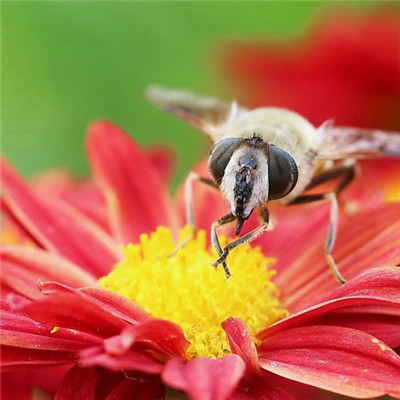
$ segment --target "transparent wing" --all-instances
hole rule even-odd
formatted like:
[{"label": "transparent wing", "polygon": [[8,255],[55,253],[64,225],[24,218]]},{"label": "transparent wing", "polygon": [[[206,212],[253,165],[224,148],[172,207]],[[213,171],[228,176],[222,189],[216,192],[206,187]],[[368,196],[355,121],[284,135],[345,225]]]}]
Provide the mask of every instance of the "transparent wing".
[{"label": "transparent wing", "polygon": [[161,109],[171,113],[194,126],[209,135],[214,142],[222,138],[223,132],[223,128],[225,124],[232,121],[240,114],[248,110],[243,107],[239,107],[236,102],[226,103],[213,98],[198,96],[188,91],[167,89],[159,86],[151,86],[146,91],[146,96],[149,101]]},{"label": "transparent wing", "polygon": [[365,158],[390,157],[400,157],[400,132],[389,132],[381,130],[371,130],[359,128],[337,127],[328,126],[321,131],[326,145],[318,155],[318,158],[323,159]]}]

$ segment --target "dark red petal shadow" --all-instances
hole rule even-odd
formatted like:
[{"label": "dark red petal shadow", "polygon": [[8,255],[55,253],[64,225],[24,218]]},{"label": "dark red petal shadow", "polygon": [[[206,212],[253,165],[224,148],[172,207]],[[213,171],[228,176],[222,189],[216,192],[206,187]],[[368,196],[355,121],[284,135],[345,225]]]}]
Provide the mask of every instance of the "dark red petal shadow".
[{"label": "dark red petal shadow", "polygon": [[100,368],[93,367],[91,368],[81,368],[76,366],[69,371],[64,378],[55,396],[54,400],[119,400],[123,399],[146,400],[164,399],[163,388],[158,378],[142,375],[127,377],[122,373],[116,373]]},{"label": "dark red petal shadow", "polygon": [[95,400],[95,389],[98,379],[98,373],[96,368],[91,368],[83,369],[78,367],[74,367],[67,373],[62,381],[58,390],[53,400],[67,400],[71,399],[80,400]]},{"label": "dark red petal shadow", "polygon": [[236,355],[231,354],[217,360],[206,358],[197,358],[185,364],[180,360],[175,358],[168,361],[162,374],[162,379],[165,384],[173,388],[184,391],[193,400],[224,400],[229,398],[242,378],[245,371],[245,365],[242,359]]},{"label": "dark red petal shadow", "polygon": [[296,385],[296,397],[286,391],[287,387],[293,386],[292,382],[288,380],[280,379],[285,382],[276,383],[276,379],[274,375],[264,371],[254,379],[249,386],[241,384],[240,388],[237,388],[236,390],[230,398],[230,400],[294,400],[298,399],[317,400],[309,395],[313,392],[311,391],[299,390],[300,383]]},{"label": "dark red petal shadow", "polygon": [[31,400],[33,392],[32,390],[31,377],[29,372],[14,371],[16,372],[12,372],[2,373],[1,378],[0,392],[0,396],[2,400]]}]

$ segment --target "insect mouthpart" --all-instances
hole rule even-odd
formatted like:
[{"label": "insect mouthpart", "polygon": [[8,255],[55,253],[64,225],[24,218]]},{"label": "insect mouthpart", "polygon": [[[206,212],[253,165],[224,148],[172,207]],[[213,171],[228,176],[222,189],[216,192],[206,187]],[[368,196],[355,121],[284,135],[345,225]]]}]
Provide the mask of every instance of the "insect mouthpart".
[{"label": "insect mouthpart", "polygon": [[235,234],[237,237],[240,233],[242,228],[245,221],[245,219],[241,217],[238,217],[236,226],[235,230]]},{"label": "insect mouthpart", "polygon": [[235,206],[233,212],[234,215],[237,216],[237,225],[235,230],[235,234],[239,235],[243,225],[244,221],[248,219],[251,214],[253,210],[248,207],[246,207],[251,197],[253,189],[254,184],[253,167],[247,166],[247,165],[241,167],[239,171],[236,173],[235,178],[236,183],[234,189],[234,194]]}]

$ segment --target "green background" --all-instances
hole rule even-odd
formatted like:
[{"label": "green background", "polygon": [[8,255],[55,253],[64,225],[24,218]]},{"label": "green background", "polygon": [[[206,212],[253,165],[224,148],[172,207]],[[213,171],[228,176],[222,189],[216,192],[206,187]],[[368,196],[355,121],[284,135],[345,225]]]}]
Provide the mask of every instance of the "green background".
[{"label": "green background", "polygon": [[230,92],[218,66],[218,48],[228,41],[261,38],[287,38],[302,34],[319,14],[337,8],[369,8],[377,3],[275,2],[12,2],[2,2],[1,24],[2,28],[2,119],[1,123],[3,153],[25,176],[53,166],[65,166],[80,176],[88,171],[84,150],[84,134],[89,122],[102,117],[119,124],[141,144],[165,142],[172,145],[178,152],[178,171],[175,184],[190,166],[206,154],[208,143],[202,134],[152,107],[143,98],[143,91],[151,82],[173,87],[186,88],[205,94],[219,95]]}]

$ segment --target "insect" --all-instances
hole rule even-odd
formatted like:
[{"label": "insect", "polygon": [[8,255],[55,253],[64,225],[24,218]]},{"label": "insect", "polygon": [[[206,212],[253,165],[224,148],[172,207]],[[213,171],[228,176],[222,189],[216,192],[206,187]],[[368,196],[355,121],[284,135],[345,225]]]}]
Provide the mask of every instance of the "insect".
[{"label": "insect", "polygon": [[[267,107],[250,110],[234,102],[226,103],[213,98],[198,96],[186,91],[164,89],[154,85],[146,91],[147,98],[158,107],[173,114],[207,134],[213,143],[209,156],[208,165],[212,180],[190,173],[186,181],[185,190],[188,223],[194,228],[194,222],[192,200],[192,180],[199,180],[218,189],[231,205],[231,212],[213,223],[211,229],[211,241],[217,252],[218,258],[212,266],[222,265],[228,279],[231,275],[226,262],[227,256],[231,250],[240,244],[254,240],[267,230],[269,221],[268,204],[275,202],[284,205],[307,203],[326,199],[331,202],[329,226],[324,248],[325,257],[339,283],[345,282],[331,254],[335,242],[338,213],[337,195],[355,178],[355,163],[358,158],[400,157],[400,133],[344,127],[336,127],[329,121],[317,128],[299,114],[282,108]],[[248,233],[232,241],[222,248],[217,233],[217,228],[225,224],[236,221],[235,235],[239,235],[243,225],[255,209],[262,220],[260,226]],[[339,181],[331,192],[318,194],[304,194],[307,190],[334,179]]]}]

